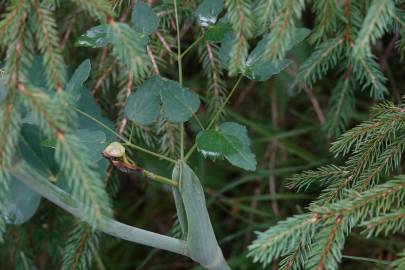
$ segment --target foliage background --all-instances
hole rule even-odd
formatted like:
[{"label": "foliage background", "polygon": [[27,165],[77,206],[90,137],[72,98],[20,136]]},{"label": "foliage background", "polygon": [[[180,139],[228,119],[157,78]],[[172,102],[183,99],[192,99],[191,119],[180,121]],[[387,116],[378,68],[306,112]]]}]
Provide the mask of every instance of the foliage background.
[{"label": "foliage background", "polygon": [[[305,208],[319,195],[320,189],[316,187],[301,192],[286,187],[286,180],[298,172],[332,163],[344,162],[335,159],[329,151],[330,144],[342,132],[369,118],[370,108],[383,98],[399,104],[404,93],[405,68],[402,63],[404,23],[388,28],[382,22],[374,36],[367,41],[375,58],[375,67],[385,79],[377,78],[386,86],[375,89],[363,83],[353,83],[351,92],[336,109],[339,100],[338,93],[350,65],[340,52],[324,61],[324,66],[310,78],[304,76],[299,68],[310,56],[318,45],[329,41],[328,47],[336,44],[340,23],[345,21],[344,1],[325,1],[324,3],[336,2],[341,13],[324,13],[335,8],[323,6],[322,1],[281,1],[286,7],[296,5],[301,16],[282,16],[294,22],[284,21],[280,31],[288,29],[289,23],[315,30],[310,37],[286,53],[295,62],[285,71],[265,82],[243,80],[228,106],[223,118],[244,124],[248,129],[258,164],[256,172],[243,171],[220,160],[213,162],[194,152],[190,162],[205,186],[209,210],[216,234],[225,255],[234,269],[257,269],[261,267],[247,257],[247,248],[256,237],[253,231],[262,231],[291,215],[305,212]],[[74,44],[85,31],[98,24],[97,19],[107,21],[102,7],[85,10],[86,2],[95,6],[103,1],[43,1],[48,3],[55,19],[55,42],[70,74],[88,57],[91,61],[92,69],[84,91],[90,100],[83,101],[89,111],[96,112],[99,105],[104,119],[126,136],[132,136],[133,140],[173,157],[177,155],[178,130],[169,123],[161,121],[155,130],[142,127],[123,127],[122,115],[128,92],[136,89],[145,74],[161,73],[168,78],[177,79],[177,64],[172,54],[177,49],[173,1],[148,1],[160,18],[160,29],[150,36],[149,55],[153,56],[154,61],[148,70],[126,70],[106,48],[97,49],[78,47]],[[10,269],[59,269],[63,257],[65,243],[71,230],[84,230],[70,216],[43,199],[38,212],[29,223],[19,226],[8,226],[1,252],[1,268]],[[124,174],[110,168],[108,172],[115,216],[119,221],[164,234],[177,234],[172,228],[175,211],[170,190],[146,182],[140,176]],[[235,81],[235,75],[242,64],[242,57],[234,57],[226,70],[221,64],[219,46],[203,40],[183,58],[184,84],[209,100],[200,109],[199,115],[204,123],[220,104]],[[185,257],[118,240],[108,236],[87,234],[99,246],[93,262],[93,269],[192,269],[197,266]],[[343,260],[339,269],[387,269],[386,262],[394,259],[405,246],[404,235],[400,233],[389,237],[376,237],[371,240],[356,232],[350,236],[343,252]],[[261,39],[252,31],[265,32],[260,27],[267,24],[258,13],[265,10],[261,5],[271,1],[254,1],[259,7],[250,9],[251,0],[224,1],[230,13],[236,4],[246,5],[243,18],[237,13],[229,18],[239,38],[233,44],[232,50],[237,50],[236,46],[248,47],[243,39],[249,39],[251,49]],[[194,14],[200,1],[187,0],[179,2],[182,49],[186,48],[199,38],[201,30]],[[350,49],[362,50],[354,43],[361,30],[363,20],[372,1],[352,1],[352,5],[358,2],[358,14],[350,15],[353,37],[346,40]],[[163,175],[170,175],[171,168],[165,163],[137,152],[131,154],[138,164]],[[115,8],[117,21],[131,23],[131,11],[135,1],[110,1]],[[40,85],[55,81],[51,74],[38,74],[38,65],[27,69],[27,76]],[[191,121],[185,131],[193,139],[198,130],[197,123]],[[40,48],[41,37],[37,36],[33,42],[35,49],[45,53],[45,57],[51,57],[50,63],[59,63]],[[0,16],[5,17],[7,13],[6,7],[19,1],[0,1]],[[1,56],[4,61],[12,54],[8,48],[15,44],[2,44]],[[305,87],[292,87],[293,82],[303,83]],[[26,139],[30,139],[30,128],[25,128]],[[340,110],[339,119],[334,119],[333,113]],[[326,73],[328,65],[337,67]],[[384,95],[370,93],[387,90]],[[92,93],[97,103],[90,103]],[[402,1],[397,1],[397,7],[403,6]],[[369,77],[357,81],[372,81]],[[273,10],[283,11],[283,6]],[[399,165],[397,175],[403,170]],[[271,30],[277,31],[277,23]]]}]

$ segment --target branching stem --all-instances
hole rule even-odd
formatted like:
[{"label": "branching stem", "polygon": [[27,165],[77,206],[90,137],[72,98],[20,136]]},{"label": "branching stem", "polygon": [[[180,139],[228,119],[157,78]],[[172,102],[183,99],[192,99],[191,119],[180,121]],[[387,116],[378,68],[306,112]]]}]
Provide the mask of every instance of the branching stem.
[{"label": "branching stem", "polygon": [[[242,75],[241,75],[236,82],[226,98],[211,120],[209,124],[206,128],[206,129],[210,129],[213,126],[223,110],[224,110],[226,105],[229,101],[239,85],[243,77]],[[195,143],[185,156],[184,159],[186,162],[190,157],[192,153],[193,153],[197,146]]]},{"label": "branching stem", "polygon": [[83,111],[76,107],[72,106],[73,109],[79,113],[93,121],[107,130],[116,136],[124,142],[124,144],[135,149],[148,154],[164,160],[168,161],[172,163],[176,163],[176,161],[175,160],[160,154],[154,152],[137,145],[132,143],[127,139],[121,135],[119,134],[111,128],[97,119]]}]

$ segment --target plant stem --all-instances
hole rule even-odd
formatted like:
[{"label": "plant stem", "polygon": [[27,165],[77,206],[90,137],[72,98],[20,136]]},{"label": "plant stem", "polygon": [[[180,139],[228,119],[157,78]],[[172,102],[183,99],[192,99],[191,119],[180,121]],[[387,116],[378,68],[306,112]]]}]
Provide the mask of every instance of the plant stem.
[{"label": "plant stem", "polygon": [[182,122],[180,125],[180,159],[183,160],[184,158],[184,125]]},{"label": "plant stem", "polygon": [[[226,105],[229,101],[233,94],[236,90],[243,77],[242,75],[241,75],[236,82],[226,98],[211,120],[209,124],[206,129],[210,129],[214,124],[217,119],[220,115],[223,110],[224,110]],[[195,143],[185,156],[184,159],[186,162],[190,157],[193,152],[194,152],[197,147],[197,146]]]},{"label": "plant stem", "polygon": [[175,160],[165,156],[146,149],[140,146],[136,145],[132,143],[127,139],[97,119],[83,111],[74,106],[72,106],[74,110],[78,112],[84,116],[90,119],[110,132],[116,136],[124,142],[124,144],[128,146],[148,154],[170,162],[172,163],[176,163],[176,161]]},{"label": "plant stem", "polygon": [[148,178],[154,181],[165,184],[175,187],[178,187],[178,182],[160,175],[158,175],[152,172],[145,170],[143,170],[143,175]]},{"label": "plant stem", "polygon": [[215,123],[216,119],[217,120],[221,113],[224,109],[226,105],[229,101],[233,94],[236,90],[243,77],[241,74],[240,76],[236,82],[228,95],[225,100],[222,104],[221,106],[216,112],[214,116],[211,120],[209,124],[206,129],[210,129]]},{"label": "plant stem", "polygon": [[196,39],[181,55],[181,59],[182,58],[196,45],[205,37],[202,35]]},{"label": "plant stem", "polygon": [[[180,39],[179,20],[177,7],[177,3],[176,0],[173,0],[175,12],[176,27],[177,37],[177,56],[178,70],[179,84],[181,85],[183,84],[182,67],[182,61],[181,46]],[[180,122],[180,159],[184,159],[184,124]]]},{"label": "plant stem", "polygon": [[202,130],[206,130],[205,129],[203,125],[198,117],[194,112],[193,115],[193,116],[199,126]]},{"label": "plant stem", "polygon": [[[50,182],[47,178],[42,175],[33,168],[20,161],[11,169],[13,173],[17,178],[31,189],[63,209],[82,220],[87,221],[86,216],[83,211],[81,204],[77,201],[69,194]],[[187,248],[184,241],[138,228],[127,225],[110,218],[102,217],[102,219],[96,227],[98,229],[105,233],[121,239],[169,251],[187,256]]]},{"label": "plant stem", "polygon": [[187,161],[190,157],[193,152],[194,152],[197,147],[197,146],[195,143],[187,153],[184,158],[185,161]]}]

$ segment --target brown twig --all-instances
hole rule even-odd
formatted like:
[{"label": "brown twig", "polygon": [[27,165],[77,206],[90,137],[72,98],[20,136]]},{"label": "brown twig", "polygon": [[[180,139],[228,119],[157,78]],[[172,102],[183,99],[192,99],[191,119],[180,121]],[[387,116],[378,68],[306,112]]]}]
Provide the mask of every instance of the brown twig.
[{"label": "brown twig", "polygon": [[326,122],[325,117],[323,112],[317,99],[312,90],[312,88],[306,87],[304,87],[304,91],[305,91],[307,95],[310,100],[313,107],[318,118],[320,123],[323,124]]},{"label": "brown twig", "polygon": [[147,52],[149,56],[149,57],[151,60],[154,71],[156,75],[160,75],[159,67],[158,66],[154,55],[153,54],[153,53],[149,45],[147,47]]},{"label": "brown twig", "polygon": [[70,20],[67,30],[64,35],[63,39],[60,46],[60,50],[63,51],[66,46],[67,43],[73,31],[74,25],[77,19],[75,15],[79,13],[79,10],[76,10],[73,14],[73,15]]},{"label": "brown twig", "polygon": [[[276,158],[278,146],[278,142],[277,139],[273,139],[271,143],[270,148],[269,168],[270,174],[268,179],[269,185],[269,189],[270,195],[274,195],[277,193],[276,180],[274,173],[274,172],[276,165]],[[277,97],[277,93],[273,88],[270,93],[271,97],[271,114],[273,127],[276,128],[278,127],[278,114]],[[280,212],[277,200],[273,199],[271,203],[273,212],[276,217],[280,217]]]},{"label": "brown twig", "polygon": [[173,54],[173,51],[172,51],[170,46],[166,41],[161,33],[157,31],[156,33],[155,33],[161,42],[163,46],[169,54]]}]

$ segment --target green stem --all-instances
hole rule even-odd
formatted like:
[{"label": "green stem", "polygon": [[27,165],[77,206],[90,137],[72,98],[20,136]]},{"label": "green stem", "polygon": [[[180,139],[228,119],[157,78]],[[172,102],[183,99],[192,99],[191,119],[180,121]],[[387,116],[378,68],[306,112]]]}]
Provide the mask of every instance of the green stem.
[{"label": "green stem", "polygon": [[159,158],[170,162],[172,163],[176,163],[176,161],[175,160],[165,156],[146,149],[140,146],[136,145],[132,143],[127,139],[97,119],[76,107],[72,106],[74,110],[86,117],[90,119],[104,128],[116,136],[124,142],[124,144],[140,151]]},{"label": "green stem", "polygon": [[180,125],[180,159],[183,160],[184,158],[184,125],[182,122]]},{"label": "green stem", "polygon": [[196,39],[181,55],[181,59],[182,58],[196,45],[205,37],[202,35]]},{"label": "green stem", "polygon": [[[182,65],[182,59],[181,46],[180,39],[179,20],[177,7],[177,3],[176,0],[173,0],[175,12],[176,27],[177,37],[177,54],[178,72],[179,82],[181,86],[183,84]],[[180,159],[184,159],[184,125],[185,124],[181,123],[179,124],[180,128]]]},{"label": "green stem", "polygon": [[[13,175],[31,189],[61,208],[84,221],[88,221],[81,204],[77,201],[69,194],[50,182],[47,178],[42,175],[33,168],[22,162],[18,162],[12,169]],[[121,239],[169,251],[187,256],[187,247],[184,241],[138,228],[127,225],[110,218],[102,217],[99,223],[98,222],[95,228],[105,233]]]},{"label": "green stem", "polygon": [[190,157],[197,147],[197,146],[195,143],[187,153],[184,158],[185,161],[187,161]]},{"label": "green stem", "polygon": [[223,103],[222,103],[221,107],[217,110],[214,116],[211,120],[208,126],[207,125],[207,129],[210,129],[215,123],[215,122],[218,118],[224,109],[226,105],[229,101],[233,94],[236,90],[243,77],[242,75],[238,78],[237,82],[234,85],[230,92]]},{"label": "green stem", "polygon": [[134,172],[142,173],[145,177],[149,178],[150,180],[169,185],[174,187],[178,187],[178,182],[160,175],[156,174],[138,166],[128,157],[124,154],[122,158],[122,162],[126,165]]},{"label": "green stem", "polygon": [[[232,96],[236,90],[241,81],[243,77],[242,75],[241,75],[236,82],[226,98],[211,120],[209,124],[206,129],[210,129],[215,123],[215,122],[218,118],[223,110],[224,110],[226,105],[229,101]],[[186,162],[190,157],[193,152],[194,152],[197,147],[197,146],[195,143],[190,150],[189,150],[184,159]]]},{"label": "green stem", "polygon": [[199,126],[202,130],[206,130],[205,129],[203,125],[198,117],[194,112],[193,115],[193,116]]},{"label": "green stem", "polygon": [[161,176],[146,170],[143,171],[144,176],[145,176],[150,179],[157,182],[169,185],[174,187],[178,187],[178,182],[170,179],[163,176]]}]

